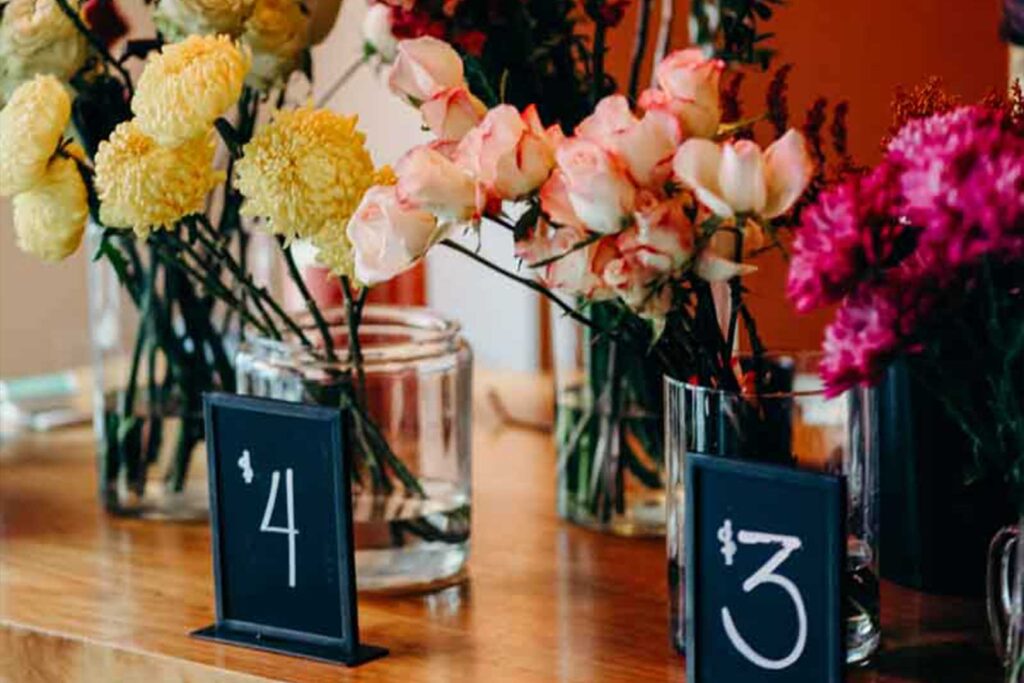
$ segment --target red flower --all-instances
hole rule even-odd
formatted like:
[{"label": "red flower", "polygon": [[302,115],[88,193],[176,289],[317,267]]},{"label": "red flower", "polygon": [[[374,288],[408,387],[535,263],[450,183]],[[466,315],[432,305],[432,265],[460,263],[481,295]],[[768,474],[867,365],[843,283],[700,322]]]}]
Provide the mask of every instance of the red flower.
[{"label": "red flower", "polygon": [[94,33],[107,48],[128,32],[128,26],[113,0],[86,0],[82,6],[84,18]]},{"label": "red flower", "polygon": [[488,36],[483,31],[477,30],[468,30],[455,35],[452,42],[464,52],[472,56],[479,57],[483,54],[484,47]]},{"label": "red flower", "polygon": [[429,36],[441,39],[445,38],[446,30],[444,22],[432,18],[430,14],[422,10],[416,9],[405,9],[396,6],[392,16],[392,32],[398,40]]}]

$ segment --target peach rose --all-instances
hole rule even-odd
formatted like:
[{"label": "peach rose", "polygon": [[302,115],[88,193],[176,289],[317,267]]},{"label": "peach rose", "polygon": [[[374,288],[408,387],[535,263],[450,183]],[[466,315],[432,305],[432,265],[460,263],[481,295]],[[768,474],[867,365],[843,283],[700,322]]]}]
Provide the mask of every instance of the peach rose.
[{"label": "peach rose", "polygon": [[582,227],[582,223],[573,208],[568,192],[565,174],[560,170],[556,168],[541,188],[539,196],[543,213],[557,226],[563,226]]},{"label": "peach rose", "polygon": [[526,239],[515,242],[515,255],[527,265],[535,268],[541,281],[548,287],[572,296],[578,296],[592,300],[607,298],[609,293],[599,275],[609,259],[608,247],[614,248],[612,244],[592,243],[580,248],[590,238],[590,233],[579,227],[571,226],[555,227],[542,219],[530,232]]},{"label": "peach rose", "polygon": [[671,113],[679,118],[687,134],[698,137],[712,137],[717,130],[721,115],[719,99],[720,76],[726,65],[720,59],[706,59],[700,49],[692,48],[674,52],[666,57],[656,68],[655,77],[658,88],[645,91],[639,98],[639,105],[646,110],[663,110]]},{"label": "peach rose", "polygon": [[395,186],[373,186],[366,192],[357,210],[348,223],[346,234],[352,245],[354,253],[355,276],[361,283],[370,286],[387,281],[413,266],[439,237],[435,217],[424,210],[405,207],[400,203]]},{"label": "peach rose", "polygon": [[397,48],[397,56],[389,72],[388,81],[390,89],[396,94],[407,99],[415,106],[419,106],[443,90],[464,85],[464,76],[463,63],[457,52],[447,43],[431,36],[424,36],[418,38],[399,41]]},{"label": "peach rose", "polygon": [[530,106],[521,114],[512,105],[501,105],[489,111],[481,123],[464,137],[456,153],[457,163],[473,175],[489,195],[502,199],[519,199],[538,189],[549,176],[554,162],[554,151],[548,132],[543,128],[535,107]]},{"label": "peach rose", "polygon": [[482,120],[487,111],[486,105],[468,91],[466,87],[461,85],[440,91],[422,103],[420,110],[424,123],[441,141],[459,141]]},{"label": "peach rose", "polygon": [[576,129],[576,135],[601,145],[605,150],[616,156],[623,162],[633,181],[639,185],[652,187],[659,186],[670,177],[672,158],[682,139],[682,128],[677,118],[666,111],[654,110],[647,112],[642,119],[638,119],[629,108],[628,100],[623,95],[611,95],[601,100],[592,115],[585,119]]},{"label": "peach rose", "polygon": [[396,164],[395,172],[398,179],[396,187],[398,199],[406,206],[425,210],[446,221],[463,221],[478,217],[476,203],[476,191],[473,179],[451,161],[441,152],[431,146],[420,146],[411,150]]},{"label": "peach rose", "polygon": [[569,138],[559,145],[556,155],[558,165],[572,209],[580,221],[592,231],[604,234],[615,234],[631,223],[636,196],[636,189],[622,163],[598,144],[584,138]]},{"label": "peach rose", "polygon": [[686,141],[679,149],[672,164],[677,178],[694,192],[699,201],[718,216],[729,217],[742,213],[755,214],[765,218],[773,218],[788,211],[805,190],[813,174],[813,163],[807,151],[805,140],[798,131],[791,129],[763,152],[755,142],[743,140],[720,145],[707,140],[693,139]]}]

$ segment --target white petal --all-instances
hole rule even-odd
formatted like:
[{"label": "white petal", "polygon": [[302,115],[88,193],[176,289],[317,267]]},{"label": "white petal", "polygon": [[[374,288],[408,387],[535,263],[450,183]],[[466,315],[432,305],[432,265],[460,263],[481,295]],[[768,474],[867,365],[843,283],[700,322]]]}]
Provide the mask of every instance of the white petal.
[{"label": "white petal", "polygon": [[734,213],[722,196],[718,180],[722,157],[722,150],[718,145],[708,140],[693,138],[683,143],[677,152],[673,161],[673,169],[677,178],[687,187],[695,192],[698,199],[717,215],[730,218]]},{"label": "white petal", "polygon": [[814,171],[814,165],[808,153],[805,140],[802,134],[794,129],[789,129],[784,136],[768,147],[765,153],[765,168],[767,191],[767,200],[764,210],[764,215],[769,218],[784,214],[803,193],[810,181]]},{"label": "white petal", "polygon": [[719,174],[719,184],[723,198],[736,213],[761,212],[764,208],[766,201],[766,186],[763,154],[756,143],[746,140],[742,140],[732,144],[726,144],[723,149]]},{"label": "white petal", "polygon": [[701,278],[709,282],[722,282],[737,276],[747,275],[756,271],[757,267],[752,265],[739,263],[716,256],[705,254],[699,258],[695,266],[695,272]]}]

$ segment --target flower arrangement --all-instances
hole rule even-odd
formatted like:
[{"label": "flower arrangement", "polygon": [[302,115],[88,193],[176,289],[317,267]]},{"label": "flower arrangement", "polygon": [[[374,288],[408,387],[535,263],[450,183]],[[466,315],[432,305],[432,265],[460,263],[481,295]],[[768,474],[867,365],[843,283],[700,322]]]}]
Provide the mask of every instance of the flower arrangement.
[{"label": "flower arrangement", "polygon": [[[707,385],[738,391],[745,379],[732,362],[743,329],[751,349],[763,349],[745,300],[742,277],[756,269],[749,258],[778,244],[778,229],[792,222],[792,210],[819,171],[803,133],[784,127],[765,149],[750,138],[754,121],[723,121],[722,75],[727,64],[696,49],[676,51],[657,64],[653,86],[638,94],[636,110],[625,95],[603,94],[568,136],[557,123],[546,126],[539,106],[500,104],[488,107],[478,98],[456,48],[428,35],[397,42],[387,80],[395,94],[418,108],[435,141],[411,150],[395,165],[396,184],[371,188],[348,226],[356,279],[374,285],[408,269],[437,244],[450,248],[537,291],[591,333],[591,366],[602,368],[592,379],[592,402],[560,420],[561,467],[572,476],[570,517],[593,518],[601,524],[624,511],[620,482],[626,469],[656,489],[661,479],[660,423],[629,416],[636,403],[659,411],[661,374],[693,378]],[[479,233],[486,223],[513,234],[516,255],[535,277],[503,270],[452,238],[460,227]],[[776,112],[783,108],[778,86],[773,96]]]},{"label": "flower arrangement", "polygon": [[907,357],[912,372],[941,401],[968,438],[974,452],[977,474],[996,473],[1012,488],[1017,505],[1024,505],[1024,416],[1019,398],[1024,395],[1024,174],[1024,102],[1018,85],[1009,101],[959,107],[952,99],[923,95],[917,108],[904,96],[902,112],[913,117],[895,130],[880,164],[825,191],[803,215],[794,246],[788,285],[789,296],[801,312],[838,303],[838,311],[825,333],[823,377],[833,394],[855,384],[876,383],[894,360]]},{"label": "flower arrangement", "polygon": [[[308,11],[299,0],[245,0],[216,3],[164,0],[156,5],[154,18],[160,32],[152,39],[127,41],[118,59],[109,51],[126,28],[111,0],[26,2],[11,0],[0,19],[0,136],[5,152],[0,168],[0,194],[13,197],[14,227],[20,247],[46,260],[59,261],[80,248],[89,220],[96,226],[95,259],[107,261],[140,315],[128,362],[126,382],[117,396],[103,397],[102,451],[104,501],[111,510],[133,514],[190,515],[192,510],[177,510],[194,448],[202,439],[201,398],[204,390],[234,390],[233,345],[251,331],[275,337],[285,328],[311,344],[300,323],[257,284],[245,261],[255,215],[278,233],[285,260],[293,267],[290,240],[299,234],[332,241],[325,224],[343,225],[377,173],[351,118],[306,109],[277,113],[271,122],[259,128],[260,111],[283,101],[290,76],[307,62],[311,38]],[[281,203],[281,180],[273,178],[273,164],[285,154],[301,153],[316,186],[288,190],[294,201]],[[164,475],[162,501],[150,501],[151,466],[166,450],[172,453]],[[125,64],[138,57],[146,61],[135,80]],[[218,136],[228,153],[226,169],[219,164]],[[345,262],[344,249],[326,252]],[[168,420],[182,423],[176,431]]]}]

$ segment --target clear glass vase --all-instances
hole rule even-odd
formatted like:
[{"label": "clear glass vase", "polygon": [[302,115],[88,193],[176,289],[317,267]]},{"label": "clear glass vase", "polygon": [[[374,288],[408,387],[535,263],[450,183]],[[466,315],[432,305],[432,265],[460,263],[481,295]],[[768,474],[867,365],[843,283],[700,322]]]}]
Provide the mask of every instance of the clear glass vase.
[{"label": "clear glass vase", "polygon": [[[878,648],[880,637],[878,565],[879,524],[877,403],[871,389],[857,388],[828,399],[818,375],[818,354],[768,357],[768,391],[757,397],[702,387],[669,378],[665,379],[665,429],[669,487],[667,525],[668,574],[670,591],[670,625],[672,642],[681,653],[685,648],[685,498],[684,463],[687,453],[739,458],[844,475],[847,487],[846,562],[843,592],[847,663],[865,661]],[[748,368],[749,359],[740,360]]]},{"label": "clear glass vase", "polygon": [[202,392],[235,386],[230,358],[233,335],[225,333],[223,316],[184,276],[153,258],[145,243],[137,243],[131,233],[123,230],[103,243],[103,229],[91,224],[87,233],[89,253],[114,252],[123,270],[119,276],[108,256],[93,261],[88,268],[89,314],[93,364],[94,429],[97,442],[99,494],[103,507],[112,514],[158,520],[202,520],[209,514],[202,406]]},{"label": "clear glass vase", "polygon": [[[588,528],[624,536],[661,536],[665,528],[665,512],[661,367],[651,359],[646,348],[631,347],[618,340],[594,338],[591,332],[561,315],[553,320],[556,385],[556,443],[558,451],[557,502],[559,516]],[[590,310],[591,317],[603,324],[612,324],[616,311],[595,303]]]},{"label": "clear glass vase", "polygon": [[1004,666],[1008,683],[1020,683],[1024,678],[1024,540],[1024,516],[1017,524],[1006,526],[995,535],[991,542],[988,559],[987,584],[987,604],[989,621],[996,651]]},{"label": "clear glass vase", "polygon": [[[357,583],[360,591],[427,590],[459,579],[469,554],[470,526],[471,383],[472,355],[456,324],[424,309],[368,305],[364,311],[359,333],[365,371],[364,412],[388,447],[382,456],[360,438],[353,438],[353,499]],[[239,394],[327,406],[341,406],[352,387],[352,368],[347,361],[328,362],[297,344],[257,338],[244,343],[236,357]],[[324,312],[338,357],[347,359],[348,333],[343,310]]]}]

